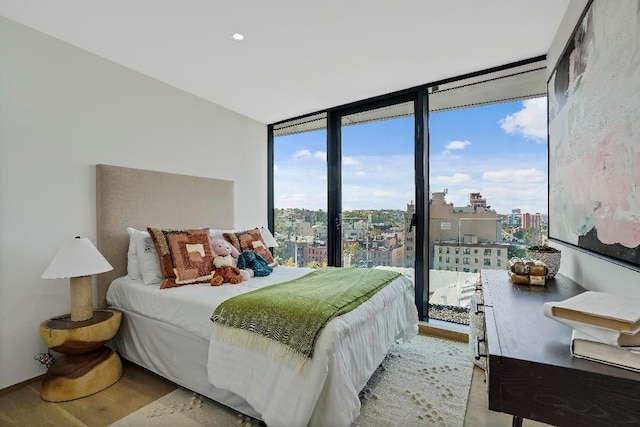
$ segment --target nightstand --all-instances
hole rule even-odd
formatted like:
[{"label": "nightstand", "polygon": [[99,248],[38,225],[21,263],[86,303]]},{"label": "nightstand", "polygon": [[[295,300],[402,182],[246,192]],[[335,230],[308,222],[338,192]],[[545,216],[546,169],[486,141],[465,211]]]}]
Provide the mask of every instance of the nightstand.
[{"label": "nightstand", "polygon": [[91,319],[77,322],[71,321],[70,314],[59,316],[43,322],[40,326],[40,335],[42,340],[50,349],[63,354],[49,368],[44,377],[41,388],[41,398],[46,401],[57,402],[72,400],[87,396],[103,390],[118,381],[122,375],[122,366],[119,356],[111,349],[104,345],[116,334],[120,325],[122,316],[120,311],[109,309],[95,309]]}]

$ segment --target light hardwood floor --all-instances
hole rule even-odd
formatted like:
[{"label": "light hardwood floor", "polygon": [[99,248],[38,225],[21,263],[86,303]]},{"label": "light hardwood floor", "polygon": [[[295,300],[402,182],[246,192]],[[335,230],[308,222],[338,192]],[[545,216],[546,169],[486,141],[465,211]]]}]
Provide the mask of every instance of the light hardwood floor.
[{"label": "light hardwood floor", "polygon": [[0,395],[0,426],[57,426],[85,426],[96,427],[107,426],[172,391],[177,388],[175,384],[145,369],[123,360],[123,376],[117,383],[96,394],[72,401],[56,403],[46,402],[40,399],[40,381],[35,381],[9,391]]},{"label": "light hardwood floor", "polygon": [[[123,377],[115,384],[99,393],[75,401],[57,403],[45,402],[40,399],[40,381],[34,381],[0,393],[0,426],[79,426],[100,427],[108,425],[161,397],[177,388],[175,384],[145,369],[123,360]],[[486,385],[484,381],[484,371],[476,367],[474,369],[464,427],[510,427],[512,419],[509,415],[487,410]],[[526,420],[522,423],[525,427],[546,426],[544,424]]]}]

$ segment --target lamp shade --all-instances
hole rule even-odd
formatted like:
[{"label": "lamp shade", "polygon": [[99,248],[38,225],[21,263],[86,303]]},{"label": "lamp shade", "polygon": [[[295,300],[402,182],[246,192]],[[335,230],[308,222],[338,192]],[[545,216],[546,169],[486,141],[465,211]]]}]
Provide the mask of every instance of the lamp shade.
[{"label": "lamp shade", "polygon": [[110,264],[91,242],[88,238],[84,238],[76,237],[76,238],[66,241],[42,275],[41,278],[45,279],[68,278],[87,276],[112,270],[114,268]]},{"label": "lamp shade", "polygon": [[260,227],[261,236],[265,243],[267,247],[277,247],[278,243],[268,228],[264,227]]}]

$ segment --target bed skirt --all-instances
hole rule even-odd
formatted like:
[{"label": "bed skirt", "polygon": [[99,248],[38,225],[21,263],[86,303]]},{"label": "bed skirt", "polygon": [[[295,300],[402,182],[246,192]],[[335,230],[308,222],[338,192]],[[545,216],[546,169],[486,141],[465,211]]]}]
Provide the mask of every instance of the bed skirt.
[{"label": "bed skirt", "polygon": [[114,307],[110,307],[123,312],[122,322],[118,333],[109,345],[125,359],[149,370],[181,386],[191,390],[254,418],[261,419],[260,415],[241,397],[231,392],[213,387],[209,382],[206,374],[209,346],[209,341],[171,325]]},{"label": "bed skirt", "polygon": [[[398,340],[410,340],[418,332],[418,320],[412,294],[408,288],[402,292],[392,292],[393,285],[370,300],[366,310],[359,309],[330,321],[318,340],[327,343],[325,356],[316,362],[323,364],[315,370],[320,388],[315,391],[310,416],[298,414],[298,419],[307,419],[309,426],[349,426],[360,412],[359,392],[384,358],[389,348]],[[265,406],[265,401],[257,401],[250,405],[251,398],[245,398],[242,391],[223,384],[230,381],[237,385],[237,372],[229,376],[231,366],[238,366],[237,360],[233,360],[234,349],[217,342],[215,354],[210,353],[211,341],[165,322],[152,319],[112,305],[123,313],[122,323],[119,331],[110,344],[122,357],[155,373],[175,383],[249,416],[262,420],[275,427],[289,425],[275,405]],[[211,359],[216,360],[218,372],[224,372],[224,378],[211,371]],[[267,376],[276,375],[272,369],[262,370]],[[288,386],[274,391],[273,398]],[[275,382],[287,381],[286,375]],[[265,362],[255,366],[269,366]],[[283,397],[283,406],[288,399]]]}]

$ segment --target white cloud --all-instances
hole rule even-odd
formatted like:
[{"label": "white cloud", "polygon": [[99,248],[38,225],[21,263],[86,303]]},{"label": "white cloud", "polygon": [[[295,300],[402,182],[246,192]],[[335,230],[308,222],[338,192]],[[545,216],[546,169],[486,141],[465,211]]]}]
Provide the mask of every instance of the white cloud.
[{"label": "white cloud", "polygon": [[447,203],[453,203],[454,206],[465,206],[469,205],[469,197],[470,193],[479,191],[475,188],[463,187],[456,188],[452,186],[453,187],[447,187],[447,193],[445,197]]},{"label": "white cloud", "polygon": [[499,121],[501,127],[508,135],[516,135],[520,134],[527,139],[533,140],[539,143],[546,141],[547,135],[547,110],[546,97],[541,98],[531,99],[523,101],[523,109]]},{"label": "white cloud", "polygon": [[307,158],[311,157],[311,153],[309,150],[305,149],[297,151],[293,154],[293,158]]},{"label": "white cloud", "polygon": [[305,200],[306,198],[306,194],[300,193],[296,193],[298,194],[283,194],[279,196],[280,201],[295,202],[300,202]]},{"label": "white cloud", "polygon": [[292,158],[297,159],[310,159],[312,158],[324,161],[326,161],[326,152],[324,151],[317,151],[313,153],[310,150],[306,149],[302,149],[295,152],[292,156]]},{"label": "white cloud", "polygon": [[344,167],[342,172],[345,185],[348,185],[350,178],[359,178],[358,182],[361,182],[362,177],[366,177],[369,187],[378,186],[397,188],[395,186],[401,186],[407,183],[413,185],[414,160],[412,155],[401,155],[379,156],[359,156],[348,161],[348,167]]},{"label": "white cloud", "polygon": [[399,196],[398,192],[390,190],[375,190],[377,191],[373,191],[373,197],[377,198],[388,199],[395,199]]},{"label": "white cloud", "polygon": [[534,168],[528,169],[508,169],[493,171],[488,171],[483,173],[483,179],[492,182],[516,182],[520,183],[525,182],[536,182],[545,181],[547,177],[546,173]]},{"label": "white cloud", "polygon": [[357,166],[361,164],[361,162],[355,158],[353,157],[347,156],[343,156],[342,161],[342,165],[345,166]]},{"label": "white cloud", "polygon": [[445,147],[445,149],[442,154],[444,155],[448,154],[453,150],[462,150],[467,146],[471,144],[471,142],[467,140],[462,141],[454,140],[455,141],[450,141]]},{"label": "white cloud", "polygon": [[279,196],[275,202],[280,207],[305,207],[309,204],[317,209],[326,209],[326,190],[325,192],[303,193],[299,193],[283,194]]},{"label": "white cloud", "polygon": [[459,185],[463,183],[467,183],[471,181],[471,176],[467,174],[457,173],[448,177],[443,175],[437,176],[431,180],[431,184]]},{"label": "white cloud", "polygon": [[527,213],[547,213],[547,187],[546,182],[503,182],[483,187],[482,196],[486,197],[488,206],[489,205],[499,213],[510,213],[512,209],[518,208]]}]

